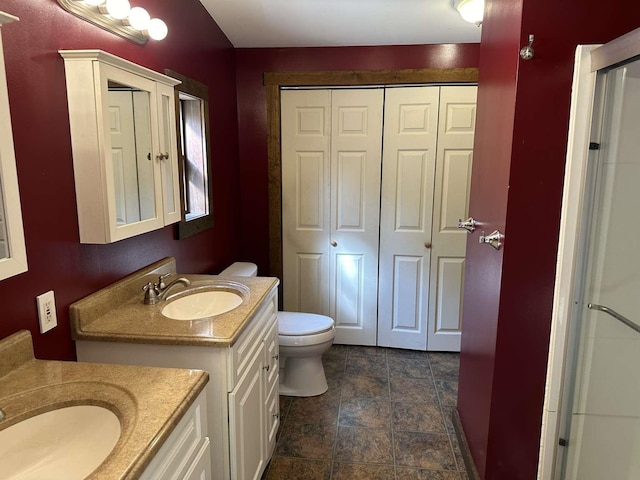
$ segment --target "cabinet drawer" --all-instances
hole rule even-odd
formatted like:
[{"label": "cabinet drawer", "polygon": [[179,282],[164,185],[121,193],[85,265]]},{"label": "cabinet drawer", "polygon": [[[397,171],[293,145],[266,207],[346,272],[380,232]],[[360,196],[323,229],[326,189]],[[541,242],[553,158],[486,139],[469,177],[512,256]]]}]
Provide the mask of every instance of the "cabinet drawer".
[{"label": "cabinet drawer", "polygon": [[259,346],[258,344],[263,341],[265,329],[272,323],[276,321],[277,306],[276,304],[275,289],[274,292],[266,299],[261,307],[229,352],[230,357],[229,362],[228,389],[229,392],[233,391],[238,381],[242,376],[246,370],[253,355]]},{"label": "cabinet drawer", "polygon": [[158,480],[182,478],[203,448],[209,441],[206,435],[207,430],[206,423],[206,397],[204,391],[189,409],[141,476],[141,480]]},{"label": "cabinet drawer", "polygon": [[188,469],[184,477],[184,480],[202,480],[211,478],[210,445],[208,438],[205,438],[206,442],[202,446],[192,464]]}]

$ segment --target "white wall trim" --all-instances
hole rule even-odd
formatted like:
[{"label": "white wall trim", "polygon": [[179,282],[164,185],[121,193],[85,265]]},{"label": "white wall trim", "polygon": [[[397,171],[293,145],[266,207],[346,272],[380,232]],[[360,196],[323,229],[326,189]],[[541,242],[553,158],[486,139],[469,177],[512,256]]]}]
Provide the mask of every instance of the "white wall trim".
[{"label": "white wall trim", "polygon": [[580,45],[576,48],[565,175],[553,307],[551,332],[543,413],[538,475],[538,480],[550,480],[559,474],[555,471],[560,419],[564,374],[567,356],[569,321],[573,313],[576,278],[575,273],[579,260],[578,256],[585,193],[587,166],[596,80],[597,73],[592,71],[591,52],[599,46]]}]

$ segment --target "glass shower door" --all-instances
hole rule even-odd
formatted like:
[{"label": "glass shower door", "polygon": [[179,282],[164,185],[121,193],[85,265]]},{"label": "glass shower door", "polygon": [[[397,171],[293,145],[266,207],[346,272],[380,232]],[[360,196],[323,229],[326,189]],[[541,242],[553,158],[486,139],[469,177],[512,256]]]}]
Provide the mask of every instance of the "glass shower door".
[{"label": "glass shower door", "polygon": [[568,430],[560,441],[566,445],[562,478],[580,480],[613,480],[640,479],[640,59],[609,70],[601,75],[605,83],[601,125],[600,145],[592,170],[592,199],[589,214],[589,230],[585,243],[581,292],[578,297],[582,307],[577,323],[576,353],[567,418]]}]

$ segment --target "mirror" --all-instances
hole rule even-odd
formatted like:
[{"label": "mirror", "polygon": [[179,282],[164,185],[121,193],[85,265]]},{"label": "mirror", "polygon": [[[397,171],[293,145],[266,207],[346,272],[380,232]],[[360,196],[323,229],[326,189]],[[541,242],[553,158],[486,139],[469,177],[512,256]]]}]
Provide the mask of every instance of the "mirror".
[{"label": "mirror", "polygon": [[177,229],[177,235],[179,239],[190,237],[213,226],[210,149],[209,115],[208,102],[208,86],[170,70],[165,70],[165,74],[182,82],[175,87],[175,98],[176,106],[178,154],[180,173],[180,184],[183,214]]},{"label": "mirror", "polygon": [[[28,271],[19,192],[14,148],[8,97],[2,40],[0,35],[0,280]],[[0,30],[6,24],[18,20],[18,18],[0,11]]]},{"label": "mirror", "polygon": [[152,153],[151,120],[151,105],[149,92],[108,80],[109,117],[109,132],[111,144],[116,207],[116,221],[119,226],[138,222],[156,217],[154,186],[154,173]]}]

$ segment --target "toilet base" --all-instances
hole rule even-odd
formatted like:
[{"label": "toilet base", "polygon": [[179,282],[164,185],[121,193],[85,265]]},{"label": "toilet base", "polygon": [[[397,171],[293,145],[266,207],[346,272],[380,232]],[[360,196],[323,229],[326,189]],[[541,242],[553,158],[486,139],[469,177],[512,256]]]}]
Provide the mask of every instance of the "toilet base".
[{"label": "toilet base", "polygon": [[328,387],[321,359],[321,356],[305,357],[282,357],[281,355],[280,360],[284,360],[280,369],[279,394],[287,396],[304,397],[321,395],[327,391]]}]

